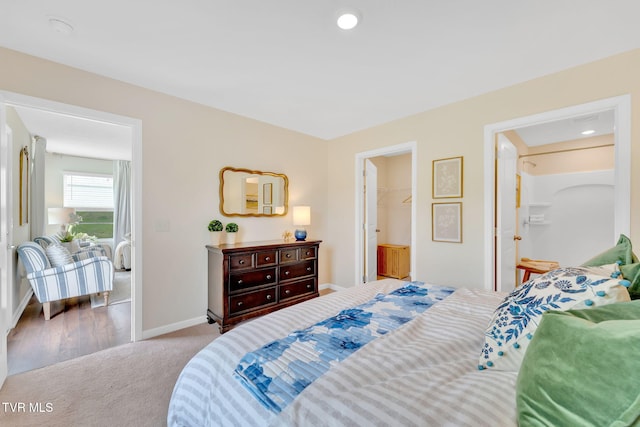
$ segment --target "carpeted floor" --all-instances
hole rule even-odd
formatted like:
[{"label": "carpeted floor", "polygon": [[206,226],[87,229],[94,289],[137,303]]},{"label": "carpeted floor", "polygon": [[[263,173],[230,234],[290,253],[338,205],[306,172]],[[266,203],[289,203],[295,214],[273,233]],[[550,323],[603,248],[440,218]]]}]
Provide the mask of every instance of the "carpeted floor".
[{"label": "carpeted floor", "polygon": [[219,335],[218,326],[205,324],[200,325],[151,339],[119,346],[36,370],[8,377],[0,393],[0,425],[17,426],[165,426],[169,400],[176,380],[183,367],[191,357]]}]

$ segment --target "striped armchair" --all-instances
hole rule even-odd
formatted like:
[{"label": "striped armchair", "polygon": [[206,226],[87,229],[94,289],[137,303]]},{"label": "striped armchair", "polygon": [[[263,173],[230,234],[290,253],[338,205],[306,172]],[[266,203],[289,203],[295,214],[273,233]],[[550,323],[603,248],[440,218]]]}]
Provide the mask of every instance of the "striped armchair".
[{"label": "striped armchair", "polygon": [[108,305],[108,296],[113,287],[114,267],[112,262],[105,256],[95,256],[95,252],[82,251],[72,255],[73,263],[52,268],[45,251],[40,244],[33,242],[24,242],[16,249],[20,259],[24,266],[27,273],[26,277],[34,291],[39,302],[43,303],[44,315],[46,320],[50,320],[51,315],[50,308],[50,302],[68,298],[99,293],[104,293],[105,305]]}]

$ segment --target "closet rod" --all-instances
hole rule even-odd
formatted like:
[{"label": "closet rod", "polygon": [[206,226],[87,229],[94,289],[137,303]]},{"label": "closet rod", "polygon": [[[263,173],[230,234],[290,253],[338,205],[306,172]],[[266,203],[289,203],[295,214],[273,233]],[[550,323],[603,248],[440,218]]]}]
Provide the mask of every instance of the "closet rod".
[{"label": "closet rod", "polygon": [[520,155],[517,157],[521,158],[542,155],[560,153],[567,152],[578,151],[590,149],[601,148],[607,147],[614,146],[614,144],[605,144],[603,145],[591,146],[589,147],[575,148],[559,150],[543,152],[528,154]]}]

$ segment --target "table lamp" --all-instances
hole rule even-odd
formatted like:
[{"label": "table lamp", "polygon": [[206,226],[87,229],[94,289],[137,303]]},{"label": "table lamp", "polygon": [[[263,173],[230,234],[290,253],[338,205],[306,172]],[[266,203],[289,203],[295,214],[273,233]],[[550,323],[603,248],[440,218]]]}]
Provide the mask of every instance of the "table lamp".
[{"label": "table lamp", "polygon": [[294,235],[297,241],[304,241],[307,236],[307,230],[303,227],[310,224],[310,206],[293,206],[293,224],[299,227],[295,231]]},{"label": "table lamp", "polygon": [[75,208],[48,208],[48,225],[60,225],[60,229],[58,232],[62,235],[66,234],[67,229],[67,225],[72,221],[72,217],[75,213]]}]

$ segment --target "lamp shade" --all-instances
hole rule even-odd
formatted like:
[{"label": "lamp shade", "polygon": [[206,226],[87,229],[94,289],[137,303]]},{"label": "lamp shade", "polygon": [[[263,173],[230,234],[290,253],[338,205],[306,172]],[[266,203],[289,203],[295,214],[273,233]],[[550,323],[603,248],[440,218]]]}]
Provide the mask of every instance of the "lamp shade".
[{"label": "lamp shade", "polygon": [[48,224],[52,225],[67,224],[71,223],[71,216],[76,213],[74,208],[48,208]]},{"label": "lamp shade", "polygon": [[302,226],[310,224],[310,206],[293,206],[293,224]]}]

